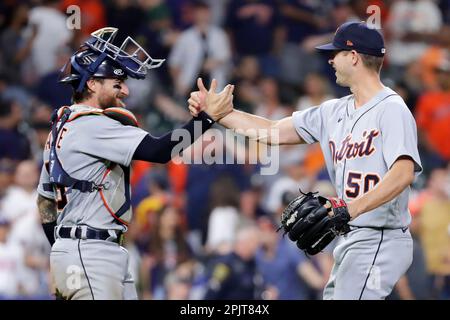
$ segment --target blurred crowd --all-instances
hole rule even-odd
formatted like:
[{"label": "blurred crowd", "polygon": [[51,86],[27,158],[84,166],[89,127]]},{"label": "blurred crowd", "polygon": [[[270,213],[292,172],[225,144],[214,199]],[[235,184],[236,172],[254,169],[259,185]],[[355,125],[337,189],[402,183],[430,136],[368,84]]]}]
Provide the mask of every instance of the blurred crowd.
[{"label": "blurred crowd", "polygon": [[[179,126],[190,118],[186,101],[200,75],[207,83],[215,77],[221,88],[228,83],[235,83],[234,104],[236,108],[275,120],[288,116],[294,111],[313,107],[328,99],[349,94],[348,89],[337,86],[326,58],[315,52],[314,47],[330,40],[338,26],[347,21],[368,19],[367,7],[377,5],[387,51],[381,80],[403,97],[417,121],[420,154],[424,170],[412,187],[410,209],[413,219],[410,228],[414,238],[414,261],[407,274],[399,281],[390,299],[450,299],[450,0],[208,0],[2,0],[0,6],[0,299],[51,299],[52,288],[48,273],[50,247],[41,228],[36,202],[36,188],[42,163],[42,151],[50,129],[49,120],[54,109],[71,104],[71,88],[57,83],[59,72],[70,56],[94,30],[107,26],[119,28],[118,41],[132,35],[154,58],[167,59],[161,68],[152,70],[145,80],[127,80],[130,91],[126,106],[137,115],[142,127],[157,136]],[[281,148],[278,174],[260,175],[261,164],[249,162],[249,154],[261,152],[262,148],[244,143],[242,159],[231,164],[185,164],[175,161],[162,165],[135,161],[132,167],[132,199],[134,217],[126,236],[125,245],[130,254],[132,270],[141,299],[320,299],[333,263],[332,245],[316,256],[307,257],[276,229],[282,210],[299,191],[317,191],[326,196],[336,195],[325,169],[320,149],[314,145]],[[227,151],[222,140],[213,137],[224,130],[209,132],[190,149],[194,154],[212,147]],[[71,28],[77,17],[73,5],[79,6],[81,28]]]}]

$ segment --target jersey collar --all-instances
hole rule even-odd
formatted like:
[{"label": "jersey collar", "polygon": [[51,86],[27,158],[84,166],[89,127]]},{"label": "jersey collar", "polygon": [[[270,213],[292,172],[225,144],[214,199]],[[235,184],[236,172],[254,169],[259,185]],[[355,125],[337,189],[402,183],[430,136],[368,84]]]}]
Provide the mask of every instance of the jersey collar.
[{"label": "jersey collar", "polygon": [[393,90],[388,87],[384,86],[384,88],[379,91],[375,96],[366,103],[356,110],[354,106],[355,101],[354,99],[354,95],[351,95],[346,107],[346,112],[348,117],[352,118],[358,115],[363,113],[367,110],[371,108],[388,96],[395,93]]}]

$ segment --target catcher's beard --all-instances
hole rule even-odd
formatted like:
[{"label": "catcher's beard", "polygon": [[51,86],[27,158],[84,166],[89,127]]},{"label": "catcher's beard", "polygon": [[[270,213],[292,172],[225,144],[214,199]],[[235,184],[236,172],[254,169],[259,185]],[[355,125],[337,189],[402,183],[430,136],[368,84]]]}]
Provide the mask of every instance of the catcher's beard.
[{"label": "catcher's beard", "polygon": [[127,106],[125,104],[118,95],[114,94],[115,95],[111,94],[112,95],[104,95],[100,96],[99,101],[99,106],[103,109],[105,109],[111,107],[123,107]]}]

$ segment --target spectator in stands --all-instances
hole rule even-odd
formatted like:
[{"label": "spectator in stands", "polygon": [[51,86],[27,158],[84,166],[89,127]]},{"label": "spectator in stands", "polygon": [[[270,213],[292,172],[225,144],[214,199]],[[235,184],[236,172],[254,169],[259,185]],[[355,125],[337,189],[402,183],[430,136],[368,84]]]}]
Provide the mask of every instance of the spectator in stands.
[{"label": "spectator in stands", "polygon": [[450,25],[443,25],[437,34],[434,35],[433,43],[424,53],[420,58],[419,63],[420,71],[421,73],[420,78],[423,80],[424,90],[430,91],[439,90],[440,87],[438,78],[438,74],[436,70],[439,66],[450,54]]},{"label": "spectator in stands", "polygon": [[[409,64],[415,62],[425,51],[429,45],[428,41],[433,37],[429,36],[438,32],[442,24],[442,14],[434,1],[430,0],[422,0],[418,1],[412,0],[400,0],[394,2],[390,10],[390,15],[387,24],[387,32],[390,39],[387,43],[387,49],[388,59],[391,65],[398,67],[400,71]],[[397,72],[393,73],[402,76],[402,72]]]},{"label": "spectator in stands", "polygon": [[420,237],[420,213],[421,209],[415,211],[412,205],[410,209],[412,220],[409,227],[413,240],[413,260],[410,267],[404,276],[402,276],[395,286],[393,291],[389,299],[414,300],[425,300],[432,299],[432,279],[430,275],[427,271],[423,248]]},{"label": "spectator in stands", "polygon": [[[179,31],[174,28],[172,14],[169,6],[168,1],[156,0],[139,0],[140,7],[144,12],[144,19],[142,24],[137,31],[137,40],[151,56],[160,57],[168,57],[171,49],[175,43],[179,35]],[[159,68],[154,69],[160,84],[169,94],[172,88],[172,80],[169,71],[168,64],[164,63]]]},{"label": "spectator in stands", "polygon": [[275,56],[281,49],[283,45],[283,31],[281,25],[279,10],[275,0],[231,0],[228,9],[225,25],[228,31],[234,51],[238,58],[247,55],[253,55],[258,57],[263,74],[270,76],[278,76],[278,62]]},{"label": "spectator in stands", "polygon": [[24,32],[28,25],[29,6],[25,3],[20,3],[11,14],[9,23],[7,23],[6,29],[1,33],[0,40],[0,47],[2,48],[2,52],[0,55],[0,69],[11,84],[17,84],[21,82],[22,74],[22,64],[30,55],[32,46],[38,31],[36,25],[30,25],[30,34],[25,37]]},{"label": "spectator in stands", "polygon": [[[249,175],[244,166],[240,165],[233,158],[233,163],[226,162],[226,150],[223,141],[217,137],[223,133],[213,130],[209,130],[199,139],[192,145],[190,149],[183,152],[183,157],[190,157],[184,161],[189,161],[186,185],[186,209],[189,237],[189,241],[196,252],[200,253],[202,250],[201,246],[204,244],[206,239],[208,215],[211,209],[209,201],[205,201],[205,196],[210,194],[212,184],[221,177],[227,176],[232,178],[239,192],[243,192],[249,188]],[[219,161],[212,161],[212,152]],[[209,160],[211,164],[204,163]]]},{"label": "spectator in stands", "polygon": [[172,197],[169,181],[168,180],[166,167],[161,165],[154,165],[152,168],[143,179],[148,196],[143,198],[136,207],[134,219],[139,233],[138,242],[141,242],[146,239],[147,241],[149,236],[159,212],[166,206],[170,204]]},{"label": "spectator in stands", "polygon": [[0,101],[0,158],[9,158],[18,161],[29,158],[30,154],[30,144],[25,134],[21,132],[19,126],[22,121],[22,113],[21,106],[14,102],[8,101]]},{"label": "spectator in stands", "polygon": [[2,209],[4,217],[11,222],[9,240],[20,245],[25,255],[25,264],[22,269],[17,270],[17,276],[21,279],[22,285],[22,294],[31,297],[48,297],[49,293],[48,283],[43,282],[47,274],[49,265],[48,260],[48,256],[50,252],[50,246],[42,228],[36,202],[37,198],[37,193],[36,189],[39,178],[39,170],[36,164],[33,160],[26,160],[19,163],[16,168],[14,178],[14,183],[8,190],[6,195],[3,200],[3,204]]},{"label": "spectator in stands", "polygon": [[56,49],[56,61],[53,69],[44,75],[38,80],[35,91],[38,98],[55,109],[57,109],[63,106],[67,106],[71,105],[71,100],[72,90],[69,86],[59,83],[60,71],[63,66],[68,62],[73,51],[66,45]]},{"label": "spectator in stands", "polygon": [[166,276],[164,283],[166,293],[165,300],[190,300],[191,281],[190,279],[186,279],[178,276],[174,273],[171,273]]},{"label": "spectator in stands", "polygon": [[450,218],[450,197],[449,186],[450,174],[448,169],[435,169],[431,175],[428,188],[429,194],[420,211],[420,236],[425,255],[427,268],[428,272],[434,276],[435,298],[449,299],[450,295],[449,279],[450,275],[450,261],[449,257],[450,247],[450,238],[449,234]]},{"label": "spectator in stands", "polygon": [[441,0],[437,2],[439,2],[439,6],[443,14],[443,19],[444,23],[449,24],[450,24],[450,0]]},{"label": "spectator in stands", "polygon": [[195,260],[191,260],[181,263],[172,271],[168,273],[164,280],[165,294],[164,298],[168,300],[183,300],[196,299],[193,295],[193,283],[197,264]]},{"label": "spectator in stands", "polygon": [[192,15],[191,0],[165,0],[170,11],[173,21],[174,28],[177,30],[182,30],[186,29],[191,26],[192,22]]},{"label": "spectator in stands", "polygon": [[150,233],[151,237],[143,258],[143,266],[142,281],[144,292],[144,297],[148,298],[161,299],[164,297],[164,279],[168,272],[175,270],[179,264],[189,260],[192,256],[192,252],[186,240],[186,237],[182,223],[180,213],[173,207],[167,206],[158,213]]},{"label": "spectator in stands", "polygon": [[5,196],[7,191],[13,182],[14,170],[14,165],[13,161],[7,158],[0,158],[0,213],[1,215],[3,205],[3,201],[4,197]]},{"label": "spectator in stands", "polygon": [[321,75],[317,73],[311,73],[306,76],[303,84],[303,88],[304,94],[298,99],[296,109],[300,111],[304,110],[312,106],[316,106],[320,105],[324,101],[333,99],[334,95],[331,94],[329,84],[327,79]]},{"label": "spectator in stands", "polygon": [[435,72],[437,73],[439,88],[438,90],[424,93],[419,99],[416,109],[416,116],[418,128],[423,133],[425,141],[424,147],[432,149],[430,151],[437,154],[436,160],[428,162],[429,167],[441,166],[446,162],[450,161],[450,141],[448,138],[450,135],[450,112],[448,111],[450,103],[450,57],[445,57],[437,66]]},{"label": "spectator in stands", "polygon": [[263,77],[259,82],[259,90],[260,92],[259,97],[259,102],[255,110],[255,114],[272,120],[279,120],[287,116],[293,112],[286,106],[282,105],[279,94],[279,89],[277,81],[273,78],[269,77]]},{"label": "spectator in stands", "polygon": [[24,265],[24,252],[20,245],[12,242],[8,241],[8,236],[10,228],[10,222],[3,218],[0,218],[0,299],[13,299],[18,297],[21,293],[21,284],[18,272]]},{"label": "spectator in stands", "polygon": [[219,87],[224,86],[228,78],[229,66],[231,55],[228,39],[225,32],[221,29],[210,24],[211,15],[209,6],[205,1],[197,0],[194,3],[194,25],[190,28],[181,33],[172,50],[169,57],[169,66],[175,88],[176,95],[184,99],[187,94],[196,84],[197,77],[201,76],[205,81],[209,82],[214,78],[218,81]]},{"label": "spectator in stands", "polygon": [[262,277],[257,268],[255,257],[256,252],[260,244],[260,238],[259,229],[254,225],[247,225],[240,228],[237,233],[232,252],[215,260],[208,273],[209,275],[208,287],[204,299],[209,300],[247,300],[262,299],[262,294],[264,290],[264,285]]},{"label": "spectator in stands", "polygon": [[315,54],[306,50],[302,47],[302,43],[307,37],[315,35],[327,28],[329,24],[321,9],[324,3],[308,1],[286,0],[281,3],[280,9],[285,25],[286,40],[281,52],[280,61],[280,66],[281,70],[280,77],[283,81],[297,87],[304,81],[305,76],[309,73],[318,71],[320,68],[320,58]]},{"label": "spectator in stands", "polygon": [[36,163],[31,160],[26,160],[18,163],[16,167],[13,183],[7,190],[5,197],[1,200],[3,201],[2,210],[5,218],[9,221],[13,223],[13,234],[14,232],[14,224],[18,221],[27,216],[35,216],[37,213],[36,201],[37,197],[36,189],[39,178],[39,172]]},{"label": "spectator in stands", "polygon": [[256,255],[257,268],[261,273],[266,286],[270,285],[276,288],[277,295],[277,299],[282,300],[302,300],[317,299],[323,290],[328,278],[323,276],[314,265],[311,260],[307,259],[303,252],[299,253],[298,248],[280,233],[276,233],[277,226],[274,220],[269,217],[263,217],[258,219],[258,223],[261,233],[261,246]]},{"label": "spectator in stands", "polygon": [[135,34],[136,35],[139,28],[142,24],[145,18],[144,15],[144,11],[137,5],[136,1],[128,0],[114,0],[106,2],[106,12],[107,26],[115,27],[119,29],[120,32],[117,36],[115,40],[119,43],[124,40],[127,35],[135,39]]},{"label": "spectator in stands", "polygon": [[240,204],[240,210],[241,214],[250,219],[256,220],[259,217],[266,216],[270,214],[263,208],[263,198],[265,189],[264,182],[260,175],[256,173],[251,176],[250,181],[250,188],[242,193],[241,191]]},{"label": "spectator in stands", "polygon": [[207,254],[218,255],[224,255],[230,253],[232,249],[238,227],[242,224],[243,218],[238,210],[239,202],[239,194],[238,189],[231,177],[221,177],[213,183],[211,187],[210,198],[211,206],[212,210],[209,215],[208,219],[207,238],[205,246]]},{"label": "spectator in stands", "polygon": [[259,100],[259,89],[258,85],[261,77],[260,65],[256,56],[244,56],[238,60],[238,64],[234,67],[233,79],[231,82],[235,84],[234,98],[234,102],[241,110],[253,113]]},{"label": "spectator in stands", "polygon": [[271,186],[266,201],[267,210],[272,213],[278,213],[284,209],[283,202],[283,194],[288,191],[295,193],[298,193],[299,188],[302,190],[309,190],[313,182],[306,174],[304,163],[304,147],[289,150],[281,160],[280,158],[280,165],[283,173]]},{"label": "spectator in stands", "polygon": [[32,47],[31,61],[33,69],[28,71],[35,76],[34,82],[43,76],[56,68],[57,56],[57,51],[62,47],[69,44],[72,39],[72,30],[68,29],[66,23],[66,16],[59,9],[60,4],[58,0],[42,0],[42,5],[32,8],[29,15],[29,20],[31,25],[36,26],[37,30],[37,34]]}]

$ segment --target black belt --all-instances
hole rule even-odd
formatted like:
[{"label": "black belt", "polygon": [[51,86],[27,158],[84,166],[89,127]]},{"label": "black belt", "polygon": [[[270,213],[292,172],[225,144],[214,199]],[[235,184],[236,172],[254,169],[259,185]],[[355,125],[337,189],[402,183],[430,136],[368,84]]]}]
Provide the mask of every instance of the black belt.
[{"label": "black belt", "polygon": [[409,228],[408,226],[404,227],[392,228],[382,227],[364,226],[357,226],[349,225],[350,229],[353,230],[357,229],[366,228],[373,229],[378,231],[387,230],[401,230],[404,234]]},{"label": "black belt", "polygon": [[[61,228],[56,227],[56,237],[63,238],[88,239],[94,239],[99,240],[110,241],[121,245],[123,241],[123,232],[118,230],[112,230],[114,234],[112,236],[108,230],[95,229],[91,227],[87,226],[75,226],[73,227],[59,227]],[[73,237],[71,234],[74,227],[75,231]],[[86,229],[86,233],[87,234],[83,235],[83,229]]]}]

